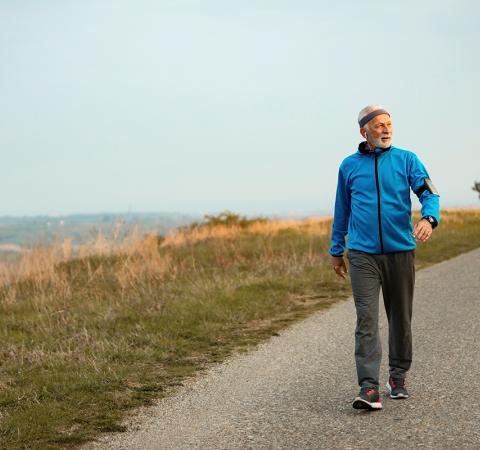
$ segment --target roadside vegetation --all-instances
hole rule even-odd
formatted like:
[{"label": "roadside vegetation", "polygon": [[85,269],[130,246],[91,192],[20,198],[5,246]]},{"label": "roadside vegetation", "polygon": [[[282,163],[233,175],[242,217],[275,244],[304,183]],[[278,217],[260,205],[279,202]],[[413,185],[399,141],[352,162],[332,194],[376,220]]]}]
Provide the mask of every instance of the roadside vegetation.
[{"label": "roadside vegetation", "polygon": [[[105,431],[123,431],[122,419],[134,408],[171,393],[185,378],[237,351],[243,351],[276,333],[289,324],[350,295],[350,284],[337,278],[330,267],[329,248],[331,218],[295,221],[273,221],[262,218],[246,219],[228,211],[217,216],[206,216],[204,221],[180,228],[168,236],[142,235],[137,231],[121,241],[115,231],[109,236],[99,235],[94,243],[80,247],[74,253],[70,239],[49,247],[32,249],[17,262],[0,264],[0,440],[2,449],[33,448],[44,449],[73,448]],[[417,267],[422,268],[480,246],[480,210],[442,210],[441,224],[430,240],[417,246]]]}]

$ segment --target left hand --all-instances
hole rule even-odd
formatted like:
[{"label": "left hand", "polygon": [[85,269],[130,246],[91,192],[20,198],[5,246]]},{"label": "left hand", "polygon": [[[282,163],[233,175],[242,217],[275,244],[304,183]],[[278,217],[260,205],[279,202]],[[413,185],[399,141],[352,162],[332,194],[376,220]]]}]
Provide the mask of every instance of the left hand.
[{"label": "left hand", "polygon": [[424,241],[428,240],[431,235],[433,231],[432,226],[426,219],[421,219],[415,226],[413,230],[413,236],[414,236],[416,240],[424,242]]}]

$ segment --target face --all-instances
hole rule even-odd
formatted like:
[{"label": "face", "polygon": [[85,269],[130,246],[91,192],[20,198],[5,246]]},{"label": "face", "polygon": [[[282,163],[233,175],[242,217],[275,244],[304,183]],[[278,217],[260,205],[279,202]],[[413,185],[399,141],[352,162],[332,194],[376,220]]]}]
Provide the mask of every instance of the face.
[{"label": "face", "polygon": [[360,128],[360,132],[370,145],[375,147],[384,148],[388,148],[391,144],[393,129],[391,118],[388,114],[380,114],[371,120],[362,128]]}]

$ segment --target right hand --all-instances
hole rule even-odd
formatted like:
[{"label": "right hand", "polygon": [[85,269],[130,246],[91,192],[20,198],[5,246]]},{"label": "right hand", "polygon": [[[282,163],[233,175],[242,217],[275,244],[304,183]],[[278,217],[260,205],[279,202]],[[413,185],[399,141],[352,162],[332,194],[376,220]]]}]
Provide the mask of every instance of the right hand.
[{"label": "right hand", "polygon": [[332,256],[332,265],[334,270],[338,276],[344,279],[346,279],[347,270],[345,262],[343,256]]}]

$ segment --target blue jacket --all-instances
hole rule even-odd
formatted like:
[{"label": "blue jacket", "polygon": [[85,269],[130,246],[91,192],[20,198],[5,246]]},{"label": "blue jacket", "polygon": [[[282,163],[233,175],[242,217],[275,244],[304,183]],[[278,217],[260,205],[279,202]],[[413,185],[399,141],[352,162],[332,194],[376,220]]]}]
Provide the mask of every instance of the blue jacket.
[{"label": "blue jacket", "polygon": [[345,246],[345,236],[348,235],[347,248],[374,254],[381,254],[416,249],[416,242],[412,234],[411,207],[410,188],[418,195],[422,207],[421,211],[422,217],[433,216],[433,227],[439,224],[439,195],[428,184],[430,178],[423,164],[413,152],[392,146],[387,149],[378,148],[372,152],[363,141],[359,146],[357,152],[344,159],[339,168],[330,253],[333,257],[343,255]]}]

